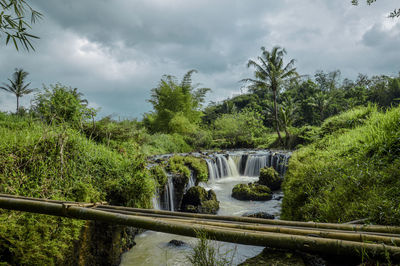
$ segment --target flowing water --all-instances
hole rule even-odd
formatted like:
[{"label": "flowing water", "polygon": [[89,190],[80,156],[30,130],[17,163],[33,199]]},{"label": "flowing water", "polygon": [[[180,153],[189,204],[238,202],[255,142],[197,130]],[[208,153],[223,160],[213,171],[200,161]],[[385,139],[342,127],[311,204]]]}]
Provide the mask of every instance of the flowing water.
[{"label": "flowing water", "polygon": [[[265,166],[273,166],[281,175],[285,174],[287,161],[290,155],[281,153],[277,155],[269,152],[248,155],[242,152],[234,153],[228,155],[214,154],[207,162],[209,173],[209,182],[206,184],[199,184],[208,189],[213,189],[220,203],[220,208],[217,215],[226,215],[241,216],[248,212],[266,212],[279,217],[282,192],[275,192],[272,200],[266,201],[239,201],[231,197],[232,188],[239,183],[247,183],[257,181],[260,169]],[[136,244],[130,251],[123,254],[121,265],[125,266],[136,265],[189,265],[187,258],[191,251],[191,246],[196,245],[197,239],[188,237],[150,231],[147,231],[135,237]],[[227,257],[232,258],[235,265],[240,263],[249,258],[258,255],[263,249],[263,247],[251,246],[220,242],[216,242],[217,247],[219,247],[221,254],[228,253]],[[168,187],[163,198],[154,200],[154,206],[161,206],[162,209],[174,210],[173,189],[172,178],[169,178]],[[177,247],[168,243],[172,240],[180,240],[185,242],[185,245]],[[194,185],[195,182],[192,177],[186,189]]]}]

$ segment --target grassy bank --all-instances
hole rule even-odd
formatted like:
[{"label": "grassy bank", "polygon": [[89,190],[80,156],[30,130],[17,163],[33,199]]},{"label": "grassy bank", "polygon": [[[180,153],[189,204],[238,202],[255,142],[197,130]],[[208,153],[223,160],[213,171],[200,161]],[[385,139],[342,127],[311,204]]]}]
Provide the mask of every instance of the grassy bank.
[{"label": "grassy bank", "polygon": [[297,150],[291,157],[287,174],[283,186],[284,194],[282,218],[286,219],[328,222],[344,222],[367,217],[372,223],[398,225],[400,221],[400,107],[394,108],[385,112],[380,112],[372,106],[353,110],[327,120],[322,125],[317,131],[314,142]]},{"label": "grassy bank", "polygon": [[[6,193],[20,195],[64,200],[94,202],[99,201],[106,201],[112,204],[139,207],[149,207],[154,190],[154,180],[145,168],[145,158],[137,151],[137,146],[126,143],[121,149],[111,148],[104,144],[93,142],[77,131],[66,126],[50,126],[34,120],[0,113],[0,193]],[[16,265],[58,265],[71,259],[74,241],[78,239],[80,231],[83,225],[82,221],[10,211],[0,210],[0,262]]]}]

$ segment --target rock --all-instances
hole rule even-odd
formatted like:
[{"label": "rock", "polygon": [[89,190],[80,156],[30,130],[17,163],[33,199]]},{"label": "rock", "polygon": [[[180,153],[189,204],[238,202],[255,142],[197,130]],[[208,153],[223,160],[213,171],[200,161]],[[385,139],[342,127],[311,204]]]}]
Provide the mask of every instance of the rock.
[{"label": "rock", "polygon": [[262,185],[268,186],[271,190],[276,190],[280,189],[282,181],[282,180],[276,170],[272,167],[265,167],[261,169],[260,170],[260,175],[258,183]]},{"label": "rock", "polygon": [[182,211],[198,213],[216,214],[219,209],[219,201],[217,200],[215,192],[211,190],[207,191],[202,187],[198,186],[194,186],[189,189],[184,195],[182,199],[181,209]]},{"label": "rock", "polygon": [[283,196],[281,195],[276,195],[275,197],[274,195],[272,199],[275,200],[279,201],[283,199]]},{"label": "rock", "polygon": [[269,200],[272,198],[271,191],[267,186],[262,185],[255,183],[251,183],[247,184],[236,184],[232,190],[232,197],[239,200],[251,200],[258,201]]},{"label": "rock", "polygon": [[172,239],[174,240],[172,240],[167,244],[174,246],[179,247],[187,245],[184,241],[178,240]]},{"label": "rock", "polygon": [[268,219],[275,219],[275,216],[271,214],[264,212],[258,212],[254,213],[246,213],[241,216],[246,217],[259,218]]}]

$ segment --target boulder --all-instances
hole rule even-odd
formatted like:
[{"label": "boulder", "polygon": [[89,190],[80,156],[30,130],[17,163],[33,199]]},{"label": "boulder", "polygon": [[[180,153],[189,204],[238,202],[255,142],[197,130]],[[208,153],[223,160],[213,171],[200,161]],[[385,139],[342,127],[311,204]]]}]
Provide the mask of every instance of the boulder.
[{"label": "boulder", "polygon": [[258,183],[262,185],[268,186],[272,191],[280,189],[282,181],[282,180],[276,170],[272,167],[265,167],[261,169],[260,170],[260,175]]},{"label": "boulder", "polygon": [[246,213],[241,216],[244,217],[259,218],[268,219],[275,219],[275,216],[266,212],[257,212],[253,213],[249,212],[250,213]]},{"label": "boulder", "polygon": [[236,184],[232,190],[232,197],[239,200],[246,200],[263,201],[272,199],[271,190],[266,186],[255,183],[251,183],[247,184]]},{"label": "boulder", "polygon": [[182,199],[181,210],[185,212],[203,213],[210,214],[216,214],[219,209],[219,201],[217,200],[215,192],[212,190],[206,191],[203,187],[197,186],[192,187],[184,194]]}]

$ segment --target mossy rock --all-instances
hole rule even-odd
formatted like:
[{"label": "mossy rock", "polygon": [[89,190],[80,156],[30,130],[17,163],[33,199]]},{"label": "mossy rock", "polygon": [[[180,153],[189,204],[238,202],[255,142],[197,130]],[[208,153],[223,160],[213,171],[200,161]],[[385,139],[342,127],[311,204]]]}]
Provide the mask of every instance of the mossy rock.
[{"label": "mossy rock", "polygon": [[239,200],[248,200],[261,201],[268,200],[272,199],[271,190],[266,186],[254,183],[251,183],[247,184],[236,184],[232,190],[232,197]]},{"label": "mossy rock", "polygon": [[277,171],[272,167],[265,167],[261,169],[260,170],[260,175],[258,183],[261,185],[267,186],[272,190],[277,190],[281,188],[282,179],[280,177]]},{"label": "mossy rock", "polygon": [[210,190],[208,192],[202,187],[198,186],[194,186],[189,189],[184,195],[182,199],[182,203],[181,208],[182,211],[198,213],[216,214],[219,209],[219,201],[217,201],[216,195],[214,191]]}]

